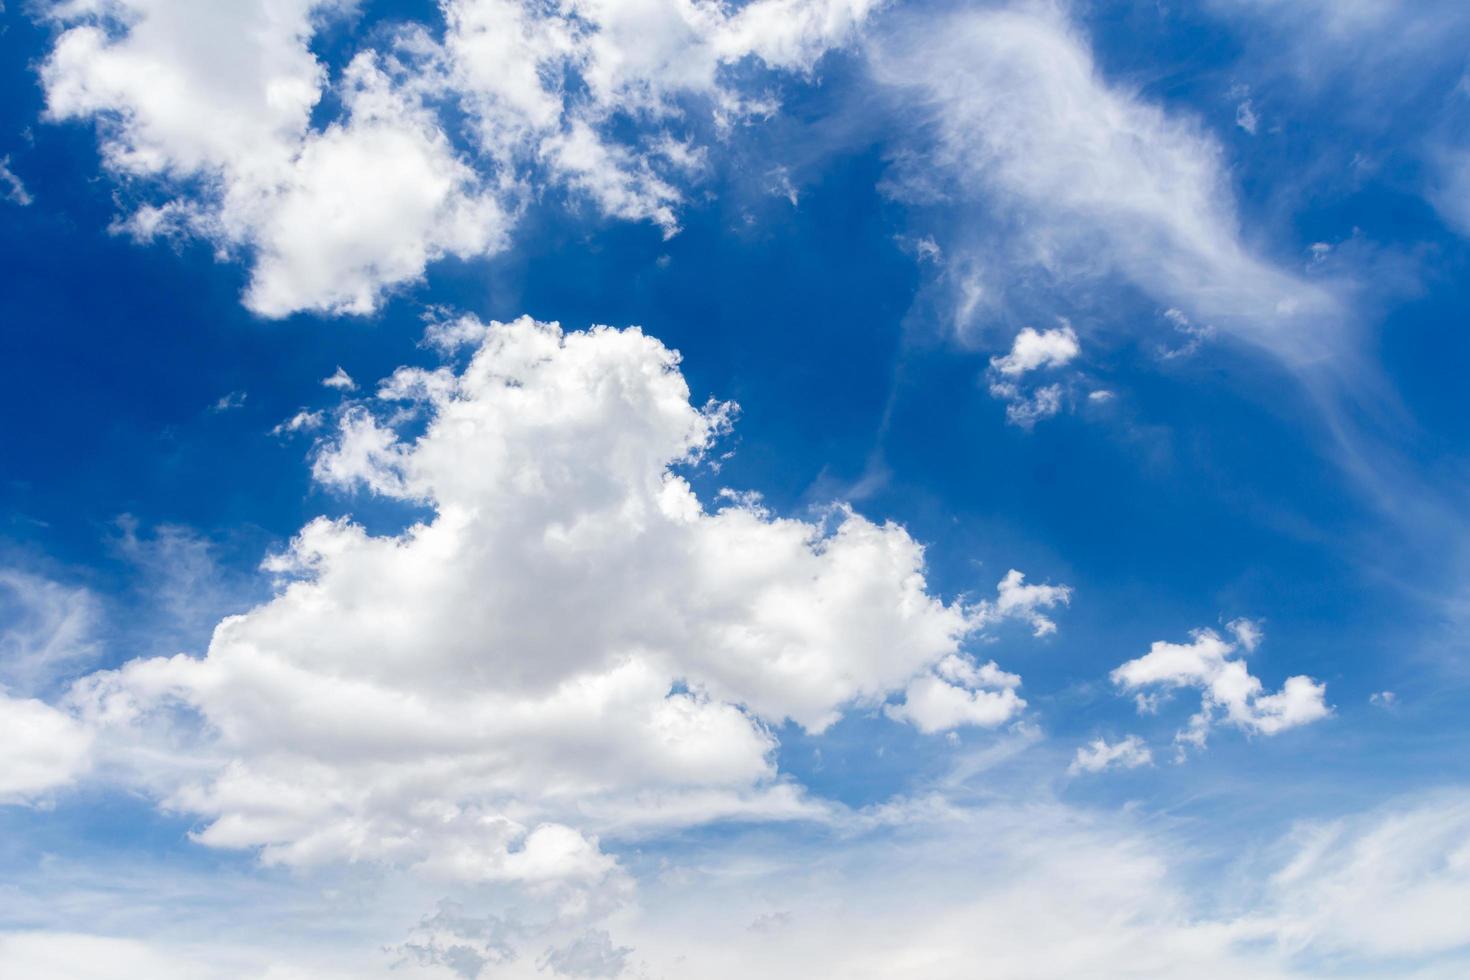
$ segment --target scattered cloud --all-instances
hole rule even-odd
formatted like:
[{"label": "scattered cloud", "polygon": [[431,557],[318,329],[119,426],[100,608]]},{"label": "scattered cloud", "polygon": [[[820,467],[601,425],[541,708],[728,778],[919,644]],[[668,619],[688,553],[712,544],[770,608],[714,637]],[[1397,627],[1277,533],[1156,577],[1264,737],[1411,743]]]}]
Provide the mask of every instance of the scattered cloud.
[{"label": "scattered cloud", "polygon": [[1024,375],[1042,369],[1063,367],[1077,358],[1081,351],[1075,331],[1064,320],[1062,327],[1040,332],[1030,327],[1023,328],[1016,336],[1009,352],[1005,355],[991,358],[988,374],[990,395],[1006,403],[1006,418],[1009,423],[1030,431],[1036,423],[1059,413],[1063,402],[1063,387],[1059,382],[1027,388],[1022,380]]},{"label": "scattered cloud", "polygon": [[308,410],[302,409],[288,419],[278,424],[271,429],[271,434],[279,436],[303,432],[317,431],[325,424],[325,412],[321,410]]},{"label": "scattered cloud", "polygon": [[63,788],[73,782],[90,767],[93,733],[68,714],[36,699],[12,697],[0,691],[0,743],[5,746],[4,760],[0,765],[0,804],[35,803],[52,791]]},{"label": "scattered cloud", "polygon": [[1061,327],[1040,332],[1030,327],[1023,328],[1014,339],[1011,349],[1006,355],[990,359],[992,368],[1001,375],[1014,377],[1045,367],[1061,367],[1073,361],[1081,352],[1076,332],[1065,321]]},{"label": "scattered cloud", "polygon": [[[205,655],[138,659],[78,681],[65,706],[99,735],[107,771],[203,822],[193,838],[209,846],[258,849],[266,863],[299,866],[371,860],[454,881],[566,882],[569,903],[620,892],[624,876],[599,845],[598,832],[715,821],[820,817],[825,808],[776,772],[774,727],[789,720],[817,734],[852,709],[907,695],[894,714],[928,731],[1004,721],[1021,708],[1017,676],[967,658],[961,644],[993,624],[1016,618],[1042,636],[1056,628],[1045,612],[1067,602],[1070,590],[1006,574],[993,601],[945,602],[927,589],[922,547],[902,528],[835,506],[816,522],[777,517],[739,493],[708,510],[679,471],[698,462],[731,425],[733,405],[692,405],[675,353],[635,329],[571,332],[526,318],[454,332],[481,338],[466,367],[402,368],[380,386],[383,419],[356,405],[321,446],[313,471],[324,486],[416,502],[432,515],[397,534],[374,535],[348,519],[315,519],[264,566],[280,580],[275,598],[217,624]],[[427,428],[410,440],[392,427],[403,399],[427,413]]]},{"label": "scattered cloud", "polygon": [[242,408],[247,398],[247,393],[243,391],[232,391],[222,396],[212,404],[210,410],[216,413],[221,413]]},{"label": "scattered cloud", "polygon": [[321,384],[326,387],[337,391],[350,392],[356,390],[357,386],[351,376],[339,365],[332,375],[322,380]]},{"label": "scattered cloud", "polygon": [[1152,764],[1152,752],[1138,736],[1130,735],[1115,743],[1110,743],[1104,738],[1100,737],[1077,749],[1075,756],[1069,768],[1069,774],[1098,773],[1111,768],[1131,769]]},{"label": "scattered cloud", "polygon": [[3,188],[5,200],[13,204],[24,207],[33,203],[33,198],[22,181],[10,168],[10,156],[0,157],[0,188]]},{"label": "scattered cloud", "polygon": [[1303,675],[1289,677],[1279,692],[1265,695],[1261,681],[1250,674],[1243,660],[1233,657],[1238,651],[1252,652],[1262,637],[1258,628],[1248,620],[1238,620],[1230,625],[1237,642],[1231,644],[1212,629],[1195,630],[1188,645],[1159,641],[1152,644],[1148,653],[1113,670],[1110,678],[1121,690],[1138,694],[1140,713],[1150,713],[1158,704],[1150,699],[1152,688],[1172,689],[1195,688],[1201,692],[1201,708],[1176,737],[1176,743],[1203,747],[1209,732],[1218,719],[1248,732],[1271,735],[1327,717],[1332,712],[1325,702],[1325,686]]}]

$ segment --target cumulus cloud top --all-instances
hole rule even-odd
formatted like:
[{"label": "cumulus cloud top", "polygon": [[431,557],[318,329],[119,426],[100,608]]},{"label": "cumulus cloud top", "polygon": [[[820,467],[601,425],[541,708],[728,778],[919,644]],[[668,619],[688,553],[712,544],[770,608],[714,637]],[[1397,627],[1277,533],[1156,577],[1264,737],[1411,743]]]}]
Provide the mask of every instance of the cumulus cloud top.
[{"label": "cumulus cloud top", "polygon": [[[992,599],[968,605],[935,597],[925,582],[923,548],[903,529],[836,507],[814,522],[774,516],[738,493],[709,510],[683,475],[730,425],[733,405],[693,405],[675,353],[636,329],[575,332],[525,318],[458,330],[479,339],[464,367],[402,368],[383,382],[373,403],[349,408],[314,463],[319,481],[425,505],[433,515],[394,535],[374,535],[348,519],[315,519],[267,567],[282,583],[274,600],[218,624],[206,655],[139,660],[83,679],[70,696],[72,710],[109,736],[109,766],[140,766],[121,745],[151,745],[154,770],[136,775],[162,791],[169,807],[203,817],[202,843],[261,849],[267,861],[383,860],[468,880],[604,880],[616,870],[584,828],[700,822],[725,816],[790,818],[822,811],[776,771],[773,727],[790,721],[820,733],[852,706],[878,706],[903,693],[889,713],[926,731],[1003,722],[1021,709],[1017,676],[971,660],[962,645],[975,632],[1006,617],[1023,620],[1040,636],[1056,627],[1042,611],[1067,602],[1066,587],[1028,584],[1012,569]],[[420,412],[428,423],[417,437],[403,436],[393,425]],[[179,747],[192,717],[203,723],[204,742]],[[156,771],[172,750],[177,771]]]}]

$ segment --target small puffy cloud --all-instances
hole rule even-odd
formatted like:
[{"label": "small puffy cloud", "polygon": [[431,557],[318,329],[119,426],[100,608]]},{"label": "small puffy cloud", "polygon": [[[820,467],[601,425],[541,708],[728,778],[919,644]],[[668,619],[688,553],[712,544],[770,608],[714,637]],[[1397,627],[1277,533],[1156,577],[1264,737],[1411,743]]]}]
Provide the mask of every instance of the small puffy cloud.
[{"label": "small puffy cloud", "polygon": [[[1012,719],[1024,709],[1027,703],[1016,694],[1022,678],[1002,670],[992,661],[982,665],[962,653],[946,656],[928,673],[914,679],[906,688],[903,702],[886,706],[885,713],[895,720],[909,722],[928,735],[968,726],[994,728]],[[1030,625],[1035,636],[1042,637],[1056,632],[1056,623],[1042,612],[1070,602],[1071,588],[1066,586],[1026,584],[1022,573],[1012,568],[998,584],[996,599],[979,602],[973,611],[977,624],[986,625],[1017,619]]]},{"label": "small puffy cloud", "polygon": [[997,598],[987,608],[995,619],[1021,619],[1030,625],[1035,636],[1040,637],[1055,633],[1056,623],[1041,611],[1069,604],[1072,590],[1069,586],[1026,584],[1024,573],[1011,568],[997,586]]},{"label": "small puffy cloud", "polygon": [[1238,643],[1247,653],[1254,652],[1264,638],[1264,633],[1259,622],[1242,617],[1233,620],[1228,623],[1226,628],[1235,638]]},{"label": "small puffy cloud", "polygon": [[335,390],[347,392],[354,391],[358,387],[352,377],[339,365],[332,375],[322,380],[321,384],[325,387]]},{"label": "small puffy cloud", "polygon": [[1014,339],[1010,351],[1004,356],[992,358],[991,365],[1001,375],[1016,376],[1045,367],[1059,367],[1068,364],[1080,354],[1080,347],[1076,333],[1069,324],[1061,327],[1040,332],[1030,327],[1023,328]]},{"label": "small puffy cloud", "polygon": [[290,418],[278,424],[271,429],[271,434],[279,436],[297,433],[314,431],[320,429],[325,421],[325,413],[321,410],[303,410],[299,411]]},{"label": "small puffy cloud", "polygon": [[210,408],[211,412],[220,413],[236,410],[242,408],[247,400],[248,394],[243,391],[232,391],[222,396],[213,403]]},{"label": "small puffy cloud", "polygon": [[1006,419],[1008,423],[1029,431],[1040,421],[1057,415],[1061,411],[1063,400],[1063,390],[1061,384],[1052,384],[1038,387],[1028,393],[1018,385],[1003,381],[993,381],[988,388],[992,396],[1006,402]]},{"label": "small puffy cloud", "polygon": [[1383,708],[1392,708],[1396,706],[1398,702],[1398,698],[1395,692],[1388,690],[1370,693],[1369,701],[1372,705]]},{"label": "small puffy cloud", "polygon": [[1069,773],[1098,773],[1110,768],[1130,769],[1152,764],[1152,752],[1138,736],[1130,735],[1115,743],[1110,743],[1104,738],[1100,737],[1078,748],[1069,769]]},{"label": "small puffy cloud", "polygon": [[990,359],[989,390],[992,396],[1005,402],[1007,422],[1030,431],[1037,422],[1058,414],[1062,407],[1063,389],[1060,384],[1054,383],[1027,390],[1022,380],[1023,375],[1042,369],[1062,367],[1072,362],[1081,353],[1078,338],[1072,327],[1064,322],[1063,326],[1042,332],[1026,327],[1016,336],[1008,354]]},{"label": "small puffy cloud", "polygon": [[1218,719],[1248,732],[1271,735],[1325,718],[1332,710],[1325,704],[1325,686],[1304,675],[1288,677],[1280,691],[1267,695],[1260,680],[1250,674],[1244,662],[1235,656],[1242,648],[1249,653],[1262,638],[1257,625],[1244,619],[1229,624],[1237,642],[1231,644],[1212,629],[1195,630],[1188,645],[1157,641],[1144,656],[1128,661],[1111,672],[1111,679],[1121,690],[1136,694],[1141,714],[1151,712],[1158,705],[1150,689],[1174,690],[1193,687],[1201,692],[1201,709],[1175,738],[1179,743],[1203,746],[1210,729]]}]

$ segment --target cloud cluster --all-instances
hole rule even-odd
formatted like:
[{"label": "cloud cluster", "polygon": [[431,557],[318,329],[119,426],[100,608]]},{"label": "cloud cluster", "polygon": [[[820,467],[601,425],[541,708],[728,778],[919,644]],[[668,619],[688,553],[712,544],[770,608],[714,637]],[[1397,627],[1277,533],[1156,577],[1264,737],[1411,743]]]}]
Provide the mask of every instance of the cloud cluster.
[{"label": "cloud cluster", "polygon": [[344,490],[356,488],[423,508],[428,515],[397,534],[375,535],[348,519],[315,519],[267,567],[281,582],[271,601],[218,623],[205,656],[141,659],[78,681],[67,702],[91,730],[107,733],[99,764],[147,786],[169,808],[204,820],[196,839],[211,846],[260,849],[264,860],[298,866],[356,860],[384,861],[448,879],[615,886],[619,873],[591,834],[735,818],[819,816],[823,808],[776,772],[774,729],[788,721],[820,733],[852,707],[881,707],[926,731],[1003,723],[1022,708],[1016,676],[969,658],[964,642],[988,625],[1014,618],[1043,636],[1056,628],[1044,612],[1068,601],[1066,587],[1029,584],[1013,569],[990,600],[944,602],[927,588],[922,547],[903,529],[836,507],[813,522],[773,516],[745,495],[729,494],[708,510],[682,475],[730,425],[732,405],[693,405],[674,353],[636,329],[572,332],[525,318],[509,323],[458,322],[456,338],[474,349],[464,367],[402,368],[380,385],[374,405],[350,405],[314,464],[319,481]]},{"label": "cloud cluster", "polygon": [[1195,630],[1188,645],[1155,641],[1147,654],[1122,664],[1109,675],[1118,688],[1136,694],[1140,712],[1153,709],[1157,702],[1149,689],[1195,688],[1201,692],[1201,709],[1191,718],[1188,727],[1177,734],[1176,741],[1202,747],[1218,718],[1247,732],[1271,735],[1327,717],[1331,710],[1325,702],[1325,686],[1304,675],[1289,676],[1280,691],[1267,695],[1260,680],[1250,674],[1245,662],[1234,655],[1240,652],[1252,653],[1262,638],[1258,625],[1247,620],[1236,620],[1228,625],[1235,642],[1228,641],[1212,629]]},{"label": "cloud cluster", "polygon": [[[752,58],[771,69],[804,71],[831,46],[843,43],[870,12],[870,0],[758,0],[734,10],[708,0],[571,0],[549,4],[517,0],[443,0],[441,35],[415,24],[398,26],[381,48],[361,51],[334,77],[312,52],[322,22],[356,15],[353,0],[255,0],[221,5],[175,0],[57,0],[42,8],[61,31],[41,70],[51,119],[96,119],[106,164],[115,174],[158,184],[162,202],[142,204],[119,224],[138,238],[181,233],[203,237],[224,254],[244,250],[254,257],[246,305],[273,318],[301,310],[362,314],[376,308],[385,290],[421,277],[429,263],[445,256],[472,257],[502,250],[524,204],[549,186],[565,186],[610,217],[653,221],[670,234],[677,228],[678,182],[701,167],[700,150],[668,132],[687,99],[728,122],[770,107],[750,104],[721,78],[726,69]],[[631,116],[644,122],[635,137],[619,138],[619,120]],[[313,119],[329,97],[338,106],[324,125]]]},{"label": "cloud cluster", "polygon": [[1110,768],[1132,769],[1152,764],[1152,752],[1138,736],[1130,735],[1115,743],[1111,743],[1100,737],[1077,749],[1069,770],[1070,774],[1087,773],[1098,773]]},{"label": "cloud cluster", "polygon": [[1005,402],[1007,422],[1029,430],[1039,421],[1057,414],[1062,407],[1063,387],[1058,383],[1037,386],[1028,391],[1023,386],[1023,376],[1038,370],[1063,367],[1079,357],[1080,346],[1076,333],[1070,325],[1063,322],[1063,326],[1040,332],[1031,327],[1025,327],[1015,337],[1007,354],[991,358],[989,373],[989,389],[992,396]]}]

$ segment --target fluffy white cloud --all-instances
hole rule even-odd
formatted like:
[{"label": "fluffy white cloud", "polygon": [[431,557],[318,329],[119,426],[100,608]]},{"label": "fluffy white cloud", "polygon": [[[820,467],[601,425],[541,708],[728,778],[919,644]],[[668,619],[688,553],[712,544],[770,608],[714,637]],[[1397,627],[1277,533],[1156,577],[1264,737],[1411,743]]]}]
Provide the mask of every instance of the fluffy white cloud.
[{"label": "fluffy white cloud", "polygon": [[[1086,42],[1055,5],[1038,4],[1006,9],[967,10],[938,18],[913,15],[903,28],[871,45],[873,72],[933,121],[936,143],[915,148],[893,183],[898,193],[924,200],[984,203],[986,222],[966,221],[957,241],[947,244],[952,276],[966,295],[959,305],[974,312],[991,296],[1002,296],[1001,281],[1034,282],[1038,274],[1065,282],[1118,274],[1162,301],[1287,356],[1299,359],[1317,352],[1316,333],[1337,319],[1336,303],[1319,288],[1278,270],[1246,247],[1241,234],[1226,164],[1216,140],[1190,119],[1172,115],[1101,76]],[[973,240],[977,226],[997,228],[995,239]],[[970,274],[976,252],[986,254],[987,267]]]},{"label": "fluffy white cloud", "polygon": [[1000,670],[994,662],[978,665],[966,658],[952,655],[937,665],[933,672],[917,678],[907,687],[903,703],[888,706],[885,710],[889,717],[910,723],[927,735],[964,726],[995,727],[1011,719],[1025,707],[1025,702],[1014,693],[1020,684],[1020,676]]},{"label": "fluffy white cloud", "polygon": [[1095,773],[1111,768],[1138,768],[1152,763],[1152,752],[1138,736],[1130,735],[1115,743],[1110,743],[1104,738],[1100,737],[1078,748],[1069,769],[1072,774],[1084,772]]},{"label": "fluffy white cloud", "polygon": [[1056,632],[1056,623],[1040,611],[1069,603],[1071,595],[1071,587],[1050,585],[1026,584],[1024,573],[1011,568],[997,586],[997,599],[988,610],[993,616],[1001,618],[1020,618],[1029,623],[1035,636],[1040,637]]},{"label": "fluffy white cloud", "polygon": [[1008,354],[991,358],[989,373],[989,390],[992,396],[1005,402],[1007,421],[1029,431],[1037,422],[1055,415],[1062,409],[1063,385],[1056,383],[1037,386],[1029,391],[1023,387],[1023,376],[1039,369],[1062,367],[1074,360],[1081,352],[1076,332],[1064,321],[1063,326],[1040,332],[1030,327],[1023,328],[1016,336]]},{"label": "fluffy white cloud", "polygon": [[0,743],[5,749],[0,755],[0,804],[31,803],[47,793],[71,783],[89,767],[91,759],[92,733],[69,715],[39,700],[15,698],[0,693]]},{"label": "fluffy white cloud", "polygon": [[1202,747],[1215,720],[1222,714],[1226,722],[1249,732],[1270,735],[1327,717],[1331,712],[1325,701],[1325,686],[1304,675],[1289,676],[1280,691],[1267,695],[1260,680],[1250,674],[1244,661],[1233,656],[1241,649],[1253,651],[1262,637],[1258,625],[1248,620],[1237,620],[1228,625],[1237,642],[1230,642],[1211,629],[1195,630],[1188,645],[1157,641],[1144,656],[1128,661],[1111,672],[1111,680],[1125,691],[1136,692],[1141,712],[1153,704],[1147,689],[1197,688],[1202,694],[1201,710],[1191,718],[1189,727],[1175,736],[1178,741]]},{"label": "fluffy white cloud", "polygon": [[348,118],[302,140],[290,167],[265,186],[232,185],[220,212],[205,219],[216,236],[253,245],[257,256],[245,304],[266,316],[281,316],[302,308],[353,313],[371,312],[383,288],[418,278],[429,262],[445,255],[472,257],[502,248],[512,220],[511,209],[453,149],[434,116],[404,83],[395,81],[378,58],[364,54],[348,65],[339,89]]},{"label": "fluffy white cloud", "polygon": [[1058,328],[1039,332],[1031,327],[1025,327],[1015,336],[1011,349],[1006,355],[992,358],[991,365],[1001,375],[1016,376],[1045,367],[1059,367],[1068,364],[1080,354],[1080,347],[1076,333],[1068,324]]},{"label": "fluffy white cloud", "polygon": [[[363,50],[333,79],[310,50],[321,21],[353,12],[354,0],[252,0],[220,6],[177,0],[58,0],[45,9],[63,29],[40,71],[51,119],[97,119],[106,165],[117,174],[157,179],[170,198],[138,208],[119,225],[141,239],[176,232],[203,236],[225,254],[244,249],[254,258],[246,305],[267,317],[305,310],[360,314],[375,309],[385,290],[420,278],[429,264],[444,256],[473,257],[502,249],[522,207],[546,183],[564,183],[611,217],[653,221],[672,234],[682,193],[674,183],[700,167],[700,151],[669,136],[662,124],[691,96],[729,120],[769,105],[749,105],[719,79],[723,68],[753,56],[772,69],[805,71],[831,46],[844,43],[873,6],[866,0],[758,0],[735,11],[708,0],[570,0],[552,5],[514,0],[445,0],[442,37],[417,24],[398,27],[379,50]],[[467,109],[473,150],[457,148],[443,105]],[[314,126],[311,115],[329,92],[341,103],[336,121]],[[631,141],[612,135],[620,112],[648,122]]]},{"label": "fluffy white cloud", "polygon": [[[895,714],[930,732],[963,724],[995,725],[1021,709],[1016,676],[966,658],[961,642],[990,623],[1019,618],[1041,636],[1055,628],[1043,611],[1068,601],[1066,587],[1029,584],[1013,569],[990,601],[948,604],[928,592],[921,546],[896,524],[876,524],[840,506],[814,522],[776,517],[738,493],[710,511],[676,470],[698,460],[730,423],[731,405],[692,406],[675,354],[635,329],[571,333],[528,319],[486,326],[457,321],[454,337],[479,344],[464,368],[402,368],[379,387],[380,414],[356,405],[315,462],[319,481],[410,501],[431,513],[399,534],[374,535],[348,520],[315,519],[267,567],[282,579],[274,600],[218,624],[206,655],[138,660],[78,682],[68,703],[106,736],[108,771],[132,774],[173,809],[205,819],[196,839],[214,846],[260,849],[265,861],[298,864],[377,859],[460,880],[616,882],[617,870],[586,832],[699,822],[725,816],[790,818],[823,812],[776,772],[772,727],[789,720],[820,733],[851,706],[876,706],[907,690]],[[427,428],[410,440],[392,427],[427,413]]]}]

